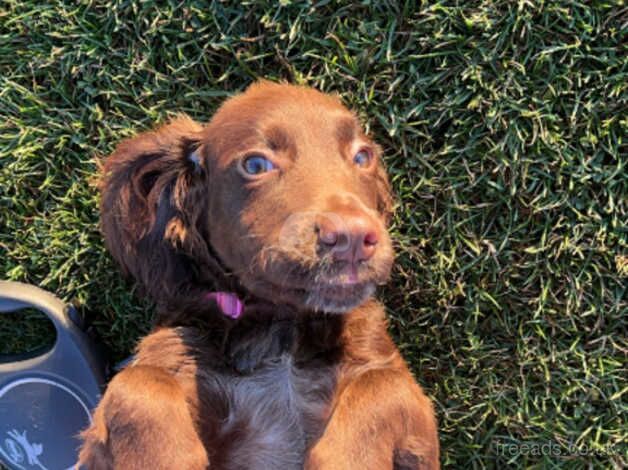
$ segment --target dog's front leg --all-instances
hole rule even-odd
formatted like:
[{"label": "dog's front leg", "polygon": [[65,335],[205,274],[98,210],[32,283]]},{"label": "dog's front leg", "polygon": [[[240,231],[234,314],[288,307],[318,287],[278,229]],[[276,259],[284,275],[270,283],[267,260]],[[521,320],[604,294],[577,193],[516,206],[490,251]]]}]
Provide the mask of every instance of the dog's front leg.
[{"label": "dog's front leg", "polygon": [[209,467],[207,453],[197,434],[184,394],[178,382],[161,368],[141,365],[126,368],[113,379],[94,414],[92,425],[81,435],[85,441],[80,453],[79,465],[91,470],[108,470],[112,469],[145,470],[177,469],[202,470]]},{"label": "dog's front leg", "polygon": [[322,436],[310,451],[305,465],[306,470],[346,470],[425,469],[433,470],[439,468],[439,452],[436,425],[431,403],[403,365],[399,368],[375,369],[363,373],[344,386],[340,382],[340,391],[335,401],[332,415]]}]

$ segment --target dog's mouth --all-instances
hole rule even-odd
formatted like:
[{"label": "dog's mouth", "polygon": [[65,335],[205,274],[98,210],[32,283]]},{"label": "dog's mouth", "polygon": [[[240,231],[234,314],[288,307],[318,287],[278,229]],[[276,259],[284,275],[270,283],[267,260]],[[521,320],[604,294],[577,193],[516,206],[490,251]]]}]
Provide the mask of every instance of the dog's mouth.
[{"label": "dog's mouth", "polygon": [[247,275],[240,279],[253,293],[267,299],[271,299],[278,303],[286,303],[300,310],[316,311],[330,313],[344,313],[358,306],[368,299],[375,291],[377,285],[386,283],[391,262],[385,261],[378,266],[364,263],[358,266],[348,265],[328,265],[321,263],[313,266],[302,263],[287,262],[279,263],[273,263],[272,271],[258,272],[251,272]]}]

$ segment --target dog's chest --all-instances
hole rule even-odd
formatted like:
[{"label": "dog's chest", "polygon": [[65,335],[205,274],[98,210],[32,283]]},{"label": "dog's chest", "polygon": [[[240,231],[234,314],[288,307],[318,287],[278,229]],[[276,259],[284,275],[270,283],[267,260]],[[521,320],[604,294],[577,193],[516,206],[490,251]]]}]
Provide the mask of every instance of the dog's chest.
[{"label": "dog's chest", "polygon": [[226,377],[222,384],[228,404],[228,415],[221,425],[220,434],[238,436],[230,444],[229,455],[225,456],[225,468],[232,469],[242,468],[271,469],[302,469],[306,449],[320,433],[328,416],[334,381],[334,371],[329,367],[312,367],[302,368],[295,366],[291,354],[284,354],[275,360],[262,366],[250,374],[236,378]]}]

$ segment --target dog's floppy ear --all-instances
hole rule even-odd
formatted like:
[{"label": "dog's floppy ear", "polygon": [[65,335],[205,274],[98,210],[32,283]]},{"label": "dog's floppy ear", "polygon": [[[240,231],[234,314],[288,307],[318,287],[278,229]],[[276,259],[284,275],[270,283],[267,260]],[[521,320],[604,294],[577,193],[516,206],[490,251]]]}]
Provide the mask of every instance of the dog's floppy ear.
[{"label": "dog's floppy ear", "polygon": [[107,247],[126,272],[134,276],[140,283],[148,295],[159,304],[167,303],[188,293],[198,279],[198,265],[211,264],[207,243],[208,187],[201,137],[203,127],[188,117],[182,116],[153,131],[143,133],[120,143],[112,155],[105,160],[100,186],[101,192],[101,217],[102,229]]}]

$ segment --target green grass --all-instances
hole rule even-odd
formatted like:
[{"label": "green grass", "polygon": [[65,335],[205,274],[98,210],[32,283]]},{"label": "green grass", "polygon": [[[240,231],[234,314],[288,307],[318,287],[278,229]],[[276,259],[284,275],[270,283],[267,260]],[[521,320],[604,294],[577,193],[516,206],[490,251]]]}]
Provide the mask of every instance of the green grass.
[{"label": "green grass", "polygon": [[[124,358],[150,326],[151,306],[138,300],[105,251],[98,229],[97,193],[90,182],[97,171],[93,155],[107,155],[119,140],[181,111],[206,122],[223,99],[260,77],[288,80],[340,93],[384,147],[398,203],[392,232],[399,252],[393,280],[381,295],[389,308],[392,331],[418,378],[435,401],[440,423],[443,462],[446,468],[622,468],[628,464],[627,381],[628,248],[627,244],[628,10],[622,1],[550,1],[330,2],[184,2],[81,1],[6,0],[0,4],[0,277],[37,284],[76,304],[107,344],[114,359]],[[14,336],[43,337],[6,316],[0,320],[0,345],[21,344]],[[538,452],[520,446],[549,443],[557,452]]]}]

